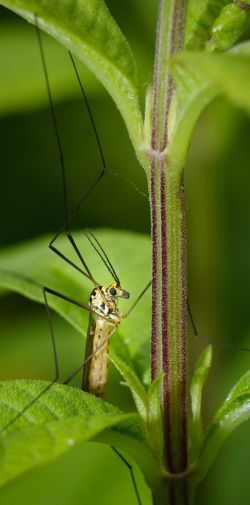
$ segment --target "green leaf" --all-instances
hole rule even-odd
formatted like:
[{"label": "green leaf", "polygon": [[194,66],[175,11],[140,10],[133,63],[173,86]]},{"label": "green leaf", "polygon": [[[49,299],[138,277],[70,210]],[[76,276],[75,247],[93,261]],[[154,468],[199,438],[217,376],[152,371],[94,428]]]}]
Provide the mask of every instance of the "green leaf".
[{"label": "green leaf", "polygon": [[161,401],[160,385],[162,380],[163,375],[161,372],[156,378],[149,387],[148,394],[140,381],[132,369],[127,366],[124,362],[115,356],[110,356],[111,360],[126,381],[126,384],[130,389],[136,405],[138,413],[141,419],[147,441],[160,464],[162,466],[163,439],[162,424]]},{"label": "green leaf", "polygon": [[242,423],[250,418],[250,372],[247,372],[234,387],[221,407],[215,415],[207,430],[201,452],[198,471],[195,477],[196,482],[202,480],[215,459],[221,447],[224,442],[234,429]]},{"label": "green leaf", "polygon": [[134,372],[129,366],[116,356],[111,355],[110,358],[111,361],[126,381],[126,384],[130,389],[139,414],[142,420],[144,427],[147,422],[147,414],[148,416],[147,408],[148,408],[146,391],[143,385],[137,376]]},{"label": "green leaf", "polygon": [[182,171],[186,161],[187,154],[191,139],[192,133],[199,116],[204,109],[218,93],[217,88],[205,80],[194,72],[191,65],[188,66],[185,61],[180,61],[178,58],[190,53],[185,52],[173,58],[169,63],[171,71],[174,77],[175,85],[175,94],[173,106],[171,130],[171,142],[168,151],[168,158],[173,167],[173,171]]},{"label": "green leaf", "polygon": [[[160,479],[159,471],[150,451],[144,441],[137,415],[133,414],[125,414],[118,409],[93,396],[71,387],[55,384],[31,406],[26,411],[22,416],[1,433],[0,460],[0,484],[4,484],[24,472],[38,466],[52,461],[82,441],[99,439],[97,440],[120,447],[137,456],[137,462],[147,474],[151,465],[155,480]],[[12,419],[19,412],[50,383],[42,381],[19,380],[0,383],[1,426]]]},{"label": "green leaf", "polygon": [[[114,407],[88,394],[67,386],[62,386],[57,384],[41,397],[14,423],[2,434],[3,438],[1,449],[1,484],[34,467],[48,462],[58,457],[78,443],[85,440],[96,440],[122,448],[133,457],[141,468],[150,484],[155,486],[162,477],[161,472],[150,450],[146,444],[141,430],[138,416],[134,414],[125,414]],[[1,413],[3,417],[2,423],[4,424],[25,407],[48,383],[41,381],[23,381],[2,382],[0,389],[0,403],[2,403]]]},{"label": "green leaf", "polygon": [[75,388],[55,384],[35,402],[25,413],[6,429],[2,432],[3,427],[11,421],[32,400],[49,384],[45,381],[19,379],[21,380],[8,381],[0,382],[1,422],[1,435],[4,439],[21,430],[30,428],[36,425],[42,425],[48,422],[59,420],[62,416],[64,418],[76,416],[83,416],[87,417],[95,415],[117,415],[122,413],[118,409],[102,401],[97,401],[96,397]]},{"label": "green leaf", "polygon": [[[0,287],[17,292],[39,303],[44,303],[41,286],[46,286],[81,302],[87,304],[93,286],[91,282],[58,257],[47,247],[51,237],[44,237],[13,246],[7,247],[0,252]],[[149,237],[131,232],[97,230],[95,234],[108,254],[121,280],[122,286],[131,293],[131,301],[122,300],[120,304],[122,311],[126,311],[146,285],[151,278],[150,265],[150,258],[151,254]],[[150,329],[150,293],[148,290],[129,317],[121,324],[119,330],[111,339],[111,346],[114,352],[127,362],[131,362],[141,376],[149,367]],[[49,305],[83,335],[86,335],[89,312],[48,294]],[[73,235],[94,276],[100,284],[109,285],[112,280],[109,272],[82,233],[73,232]],[[79,264],[73,249],[65,238],[60,238],[57,245],[72,261]],[[144,360],[140,359],[143,354]]]},{"label": "green leaf", "polygon": [[204,86],[209,97],[213,97],[217,94],[223,93],[226,96],[234,103],[250,111],[250,95],[247,83],[249,82],[250,76],[250,42],[245,42],[235,47],[230,51],[226,53],[222,53],[210,54],[198,52],[184,52],[177,55],[174,59],[173,69],[179,66],[183,71],[185,70],[194,75],[196,79],[200,82],[200,88]]},{"label": "green leaf", "polygon": [[226,401],[233,400],[242,395],[247,394],[250,392],[250,371],[247,371],[235,385],[230,392],[227,397]]},{"label": "green leaf", "polygon": [[229,99],[237,105],[243,107],[250,112],[250,95],[247,84],[250,79],[250,43],[246,42],[238,45],[226,53],[218,53],[210,54],[203,52],[199,52],[185,51],[174,56],[170,62],[171,71],[175,79],[175,87],[176,91],[173,110],[171,120],[171,141],[168,152],[168,158],[173,170],[178,170],[185,165],[187,153],[191,138],[192,133],[199,116],[206,106],[218,95],[223,93]]},{"label": "green leaf", "polygon": [[189,49],[199,49],[205,46],[209,39],[210,39],[212,26],[215,20],[220,14],[221,11],[224,6],[231,3],[231,0],[189,0],[188,5],[186,21],[186,41],[185,46]]},{"label": "green leaf", "polygon": [[234,4],[230,4],[224,7],[221,12],[219,17],[215,21],[212,27],[212,37],[209,43],[209,48],[212,49],[226,50],[234,44],[242,34],[246,27],[249,16],[249,13],[238,5]]},{"label": "green leaf", "polygon": [[[0,53],[1,83],[0,106],[0,115],[3,116],[18,111],[25,111],[43,106],[48,106],[48,99],[35,30],[30,28],[27,23],[4,23],[2,22],[0,26],[0,45],[2,49]],[[48,68],[54,103],[79,95],[79,91],[71,63],[66,51],[50,37],[44,35],[43,40]],[[88,97],[99,92],[96,80],[92,78],[90,72],[85,69],[81,71],[81,75]]]},{"label": "green leaf", "polygon": [[140,158],[142,148],[142,122],[138,98],[136,67],[131,50],[127,41],[112,17],[103,0],[56,0],[1,0],[0,4],[17,13],[31,23],[36,24],[36,14],[39,27],[48,33],[69,49],[75,55],[82,60],[106,88],[112,97],[121,113],[126,124],[134,146]]},{"label": "green leaf", "polygon": [[211,364],[212,356],[212,346],[208,345],[202,352],[197,362],[190,386],[191,404],[192,417],[190,423],[191,456],[191,461],[196,458],[198,452],[203,438],[203,429],[201,415],[201,405],[203,389]]}]

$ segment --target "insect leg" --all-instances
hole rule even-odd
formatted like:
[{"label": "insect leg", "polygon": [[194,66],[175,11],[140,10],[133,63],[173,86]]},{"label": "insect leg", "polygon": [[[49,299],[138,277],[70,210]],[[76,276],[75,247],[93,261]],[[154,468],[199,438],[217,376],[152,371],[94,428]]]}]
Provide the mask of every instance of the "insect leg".
[{"label": "insect leg", "polygon": [[62,175],[63,189],[64,206],[65,216],[65,221],[67,224],[68,208],[66,189],[66,185],[65,168],[64,156],[61,141],[53,101],[51,91],[48,73],[45,57],[43,45],[41,35],[39,28],[37,16],[35,14],[35,27],[41,59],[45,80],[48,98],[52,122],[54,128],[58,150],[59,156]]},{"label": "insect leg", "polygon": [[89,306],[75,300],[50,288],[41,286],[43,293],[44,301],[49,324],[50,334],[52,342],[53,355],[54,361],[55,371],[55,375],[53,379],[46,387],[41,390],[39,394],[34,397],[24,408],[5,425],[0,429],[0,435],[3,432],[18,419],[42,396],[58,381],[60,375],[59,371],[59,367],[56,346],[56,342],[53,324],[51,312],[48,302],[47,294],[52,294],[57,297],[75,305],[79,307],[87,310],[92,312],[92,310]]},{"label": "insect leg", "polygon": [[49,390],[52,386],[59,378],[60,373],[56,346],[56,342],[53,324],[50,309],[48,303],[46,291],[47,291],[45,287],[43,289],[43,294],[46,311],[48,319],[49,326],[52,345],[53,352],[53,356],[55,371],[55,375],[53,379],[46,387],[41,390],[39,394],[34,397],[26,406],[7,423],[0,429],[0,435],[11,425],[19,419],[38,399]]},{"label": "insect leg", "polygon": [[[81,91],[88,113],[100,154],[102,166],[102,170],[86,194],[79,201],[71,214],[69,214],[67,192],[67,188],[65,167],[65,163],[61,140],[50,86],[49,78],[41,34],[39,28],[37,15],[35,18],[35,25],[41,59],[44,75],[52,121],[55,133],[60,163],[62,179],[64,210],[64,224],[51,240],[49,244],[49,248],[62,259],[91,280],[97,288],[97,284],[94,280],[75,243],[69,229],[69,225],[72,219],[82,206],[99,183],[104,175],[109,171],[106,166],[103,150],[97,130],[92,112],[83,86],[73,57],[69,51],[69,54]],[[69,258],[54,245],[59,235],[66,230],[67,237],[73,247],[86,271],[83,270],[79,267]],[[112,274],[116,277],[115,272]],[[117,276],[117,280],[119,284],[119,280]]]},{"label": "insect leg", "polygon": [[[59,153],[62,176],[63,188],[64,209],[65,213],[65,220],[64,224],[57,234],[52,239],[49,244],[49,248],[62,259],[63,259],[74,268],[83,274],[88,277],[85,272],[76,265],[57,248],[54,243],[60,234],[64,231],[69,232],[69,224],[101,180],[104,175],[109,172],[113,175],[120,175],[107,170],[102,148],[91,110],[83,87],[73,58],[70,52],[69,53],[81,90],[85,102],[96,139],[102,161],[103,169],[88,191],[80,200],[69,217],[66,184],[65,166],[64,159],[58,127],[51,93],[43,48],[38,26],[37,17],[36,20],[36,25],[39,44],[41,56],[45,77],[51,113],[53,123],[55,131]],[[136,484],[135,478],[133,473],[133,469],[121,454],[115,449],[114,450],[116,453],[129,469],[139,505],[141,505],[141,502]],[[71,234],[67,232],[67,236],[85,269],[86,265],[81,256]],[[93,356],[89,356],[88,358],[74,374],[72,374],[66,382],[67,383],[80,371],[85,364]],[[116,330],[116,327],[109,336],[109,339]],[[88,274],[92,277],[90,273],[87,268]],[[50,290],[48,292],[56,295]],[[137,301],[143,296],[144,292],[143,293]],[[66,299],[66,298],[61,296],[61,298]],[[93,278],[94,283],[96,283]],[[95,352],[99,350],[98,348]]]},{"label": "insect leg", "polygon": [[95,286],[97,287],[97,283],[93,277],[85,261],[82,256],[72,235],[70,232],[67,232],[66,234],[68,239],[77,255],[82,264],[86,271],[88,275],[89,279],[91,279]]},{"label": "insect leg", "polygon": [[106,166],[102,148],[88,100],[75,65],[72,55],[69,53],[85,102],[93,129],[98,146],[103,166],[102,170],[86,194],[81,199],[76,206],[72,214],[70,216],[69,214],[67,192],[66,176],[65,167],[65,163],[61,140],[53,101],[46,62],[42,40],[37,17],[35,14],[35,26],[41,59],[45,80],[51,116],[52,122],[54,128],[61,170],[63,191],[64,213],[64,224],[52,239],[49,244],[49,248],[60,257],[63,259],[80,272],[83,273],[77,266],[56,247],[53,244],[61,233],[69,230],[69,223],[92,192],[105,174],[106,170]]},{"label": "insect leg", "polygon": [[[132,481],[132,482],[138,503],[138,505],[142,505],[142,504],[139,493],[134,474],[133,467],[115,447],[111,447],[112,449],[121,460],[126,466],[129,470]],[[117,329],[117,326],[115,326],[107,339],[91,354],[88,357],[81,365],[81,366],[76,369],[64,382],[64,384],[68,384],[81,370],[94,355],[101,350],[101,349],[110,339]]]},{"label": "insect leg", "polygon": [[[204,340],[213,344],[222,346],[226,348],[238,350],[239,351],[250,352],[250,348],[246,347],[223,342],[223,341],[217,339],[213,339],[209,337],[204,336],[199,333],[192,314],[189,301],[187,299],[187,304],[188,312],[193,332],[194,336],[197,338]],[[123,319],[127,318],[148,289],[152,283],[152,281],[150,281],[143,290],[130,308],[127,312],[122,315]]]},{"label": "insect leg", "polygon": [[102,163],[103,168],[103,172],[105,172],[106,168],[106,164],[102,146],[101,143],[95,123],[91,109],[88,101],[87,96],[80,78],[74,59],[70,51],[68,51],[77,79],[79,84],[84,101],[86,106],[91,123],[98,147]]},{"label": "insect leg", "polygon": [[132,305],[128,310],[127,312],[122,315],[122,318],[127,318],[131,313],[141,299],[144,295],[151,285],[152,283],[152,279],[145,287],[139,295],[135,301]]},{"label": "insect leg", "polygon": [[237,350],[239,351],[250,352],[250,348],[245,347],[223,342],[223,341],[215,339],[210,338],[202,335],[198,332],[191,310],[189,302],[187,301],[188,312],[193,332],[194,336],[200,339],[204,340],[213,344],[222,346],[226,348]]},{"label": "insect leg", "polygon": [[142,505],[142,504],[139,493],[134,474],[133,467],[115,447],[111,446],[112,449],[126,466],[127,466],[128,470],[129,470],[133,485],[136,496],[137,497],[138,505]]},{"label": "insect leg", "polygon": [[[94,356],[104,347],[116,331],[117,330],[117,326],[114,326],[113,330],[112,330],[107,339],[104,340],[101,345],[96,348],[94,352],[89,355],[81,364],[78,368],[74,370],[72,374],[64,381],[64,384],[68,384],[82,369],[93,357]],[[104,316],[103,319],[105,319]]]},{"label": "insect leg", "polygon": [[75,206],[74,213],[78,212],[84,202],[92,192],[95,188],[104,174],[110,174],[115,177],[119,177],[123,180],[131,185],[140,194],[144,197],[148,199],[148,195],[147,195],[142,191],[131,181],[123,175],[115,172],[107,168],[102,146],[95,123],[94,119],[93,114],[90,107],[87,96],[78,72],[73,56],[69,50],[69,55],[80,87],[81,91],[89,116],[98,147],[103,167],[102,171],[87,194],[83,196],[79,203]]}]

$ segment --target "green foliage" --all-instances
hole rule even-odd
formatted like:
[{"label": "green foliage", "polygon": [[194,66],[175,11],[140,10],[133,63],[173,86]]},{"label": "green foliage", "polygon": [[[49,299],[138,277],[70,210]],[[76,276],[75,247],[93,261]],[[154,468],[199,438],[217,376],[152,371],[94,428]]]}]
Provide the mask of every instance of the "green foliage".
[{"label": "green foliage", "polygon": [[147,393],[141,382],[131,368],[126,365],[123,361],[116,356],[112,356],[111,360],[126,381],[125,384],[130,388],[144,431],[148,444],[150,445],[161,467],[162,464],[162,450],[163,446],[162,425],[160,394],[160,385],[162,378],[162,373],[151,383],[148,393]]},{"label": "green foliage", "polygon": [[236,384],[232,389],[224,402],[208,425],[204,434],[201,413],[201,405],[203,389],[211,364],[212,353],[211,352],[211,345],[203,350],[197,363],[191,383],[190,387],[192,416],[189,429],[191,446],[190,451],[191,488],[196,486],[204,478],[219,452],[223,444],[230,434],[242,423],[250,418],[250,372],[248,371]]},{"label": "green foliage", "polygon": [[235,0],[235,3],[242,9],[248,10],[250,7],[250,0]]},{"label": "green foliage", "polygon": [[188,5],[187,17],[186,26],[186,47],[189,49],[193,49],[204,48],[206,44],[209,40],[211,35],[211,29],[215,20],[220,14],[221,11],[224,6],[229,4],[232,2],[229,0],[203,0],[199,1],[195,0],[189,0]]},{"label": "green foliage", "polygon": [[199,116],[206,106],[217,96],[222,93],[235,104],[240,106],[249,111],[250,109],[250,97],[246,83],[250,80],[250,48],[249,41],[238,45],[231,49],[230,52],[210,54],[206,52],[200,52],[186,51],[176,54],[169,64],[175,77],[176,93],[174,119],[171,125],[172,133],[172,140],[169,150],[169,160],[175,170],[184,166],[193,130]]},{"label": "green foliage", "polygon": [[[1,82],[0,105],[0,117],[18,111],[25,111],[46,105],[47,107],[48,100],[36,37],[35,30],[30,30],[22,24],[8,22],[7,24],[2,23],[0,33],[0,46],[6,49],[0,52]],[[78,92],[78,88],[73,77],[70,61],[64,49],[51,38],[43,35],[43,41],[45,48],[49,69],[54,69],[49,73],[51,87],[53,91],[53,98],[55,102],[71,98],[76,96]],[[88,96],[97,95],[98,89],[96,81],[92,79],[89,72],[85,69],[83,79],[85,88]]]},{"label": "green foliage", "polygon": [[201,405],[203,389],[211,364],[212,356],[212,348],[210,344],[209,346],[204,349],[198,361],[190,384],[191,406],[192,416],[190,424],[190,439],[192,446],[190,450],[191,452],[191,462],[196,458],[202,442],[203,436],[203,428],[201,414]]},{"label": "green foliage", "polygon": [[103,0],[63,0],[59,3],[46,0],[41,3],[39,0],[16,0],[8,1],[2,0],[0,4],[14,11],[31,23],[36,24],[36,16],[39,27],[54,37],[64,45],[75,55],[81,59],[103,84],[109,92],[116,103],[126,123],[135,148],[139,155],[142,148],[142,131],[141,116],[139,107],[136,68],[134,59],[128,43],[109,12]]},{"label": "green foliage", "polygon": [[[117,357],[113,356],[112,361],[123,375],[129,386],[138,408],[138,414],[127,414],[101,400],[74,388],[55,384],[43,394],[19,417],[15,417],[50,384],[42,381],[23,380],[4,382],[0,385],[1,423],[2,432],[1,461],[1,477],[0,484],[6,483],[25,471],[53,460],[79,443],[85,440],[96,440],[120,447],[132,456],[142,470],[147,481],[152,488],[158,487],[161,480],[164,476],[161,460],[157,460],[150,445],[148,421],[155,436],[154,424],[159,425],[161,421],[159,415],[151,414],[159,411],[159,401],[156,397],[156,382],[159,390],[159,380],[154,382],[148,397],[140,381],[129,367]],[[154,402],[150,401],[154,396]]]},{"label": "green foliage", "polygon": [[236,2],[234,3],[230,0],[202,0],[197,2],[197,0],[189,0],[186,25],[186,48],[191,50],[204,48],[224,50],[233,45],[244,32],[248,16],[247,9],[244,9],[244,2]]},{"label": "green foliage", "polygon": [[220,50],[225,50],[232,46],[238,39],[244,31],[248,20],[248,12],[235,4],[230,4],[224,7],[221,12],[219,17],[214,21],[212,28],[212,38],[210,47],[213,47]]},{"label": "green foliage", "polygon": [[146,391],[142,384],[136,375],[130,367],[125,364],[122,360],[117,357],[112,357],[111,355],[111,360],[117,369],[126,381],[125,384],[130,388],[136,407],[144,425],[147,421],[147,412],[148,408],[147,401],[147,396]]},{"label": "green foliage", "polygon": [[[248,41],[233,48],[230,52],[219,54],[210,54],[199,52],[184,52],[177,55],[174,59],[172,66],[173,70],[176,74],[177,82],[177,86],[184,86],[183,80],[185,75],[188,80],[187,87],[191,79],[195,82],[192,97],[192,109],[201,111],[204,107],[204,103],[207,103],[218,94],[223,93],[233,102],[249,111],[250,109],[250,99],[246,83],[248,82],[250,75],[249,67],[250,55],[250,46]],[[234,78],[230,78],[233,74]]]},{"label": "green foliage", "polygon": [[224,402],[215,415],[208,427],[205,435],[200,455],[198,472],[196,476],[196,480],[202,480],[216,457],[222,445],[235,428],[250,418],[250,372],[248,371],[238,382],[233,388]]},{"label": "green foliage", "polygon": [[[4,484],[26,471],[55,459],[81,442],[95,439],[125,448],[127,452],[131,452],[148,476],[149,481],[159,478],[160,473],[142,434],[137,414],[125,414],[107,403],[75,388],[56,384],[43,395],[18,419],[6,429],[2,433],[0,470],[1,474],[0,485]],[[1,383],[0,388],[1,418],[1,428],[7,423],[46,387],[48,383],[41,381],[20,380]]]}]

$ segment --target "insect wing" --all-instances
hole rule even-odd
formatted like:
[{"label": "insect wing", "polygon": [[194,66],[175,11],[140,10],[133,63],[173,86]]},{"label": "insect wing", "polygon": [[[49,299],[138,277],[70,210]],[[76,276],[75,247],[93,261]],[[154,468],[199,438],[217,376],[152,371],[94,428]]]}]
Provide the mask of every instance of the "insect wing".
[{"label": "insect wing", "polygon": [[[90,312],[89,317],[88,329],[87,333],[85,349],[85,355],[84,360],[86,361],[92,353],[94,336],[95,332],[96,322],[96,317],[91,313]],[[82,388],[84,391],[88,391],[89,381],[89,376],[91,364],[91,359],[86,362],[86,363],[84,367],[83,374],[82,384]]]}]

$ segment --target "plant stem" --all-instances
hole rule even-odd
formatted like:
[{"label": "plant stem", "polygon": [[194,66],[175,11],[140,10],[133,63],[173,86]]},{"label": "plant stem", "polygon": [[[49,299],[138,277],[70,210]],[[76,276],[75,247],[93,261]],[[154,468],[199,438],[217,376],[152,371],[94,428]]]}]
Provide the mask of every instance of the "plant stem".
[{"label": "plant stem", "polygon": [[[173,80],[167,68],[168,60],[174,53],[182,48],[184,35],[185,0],[160,0],[157,30],[153,94],[151,147],[149,155],[151,165],[150,176],[153,270],[152,331],[152,378],[155,378],[160,371],[164,372],[162,391],[162,402],[165,464],[168,471],[173,474],[185,472],[187,465],[187,394],[186,387],[187,365],[187,321],[186,298],[186,242],[182,167],[176,167],[175,160],[168,159],[168,151],[171,140],[170,114],[174,96]],[[171,505],[187,504],[187,496],[186,483],[179,479],[172,479],[169,485],[168,497]],[[159,500],[154,503],[166,503]]]},{"label": "plant stem", "polygon": [[153,496],[153,505],[165,505],[169,503],[175,505],[191,505],[191,502],[189,502],[188,493],[188,482],[186,478],[181,479],[175,479],[171,480],[168,484],[168,488],[167,497],[166,496],[166,489],[163,493],[155,494]]}]

